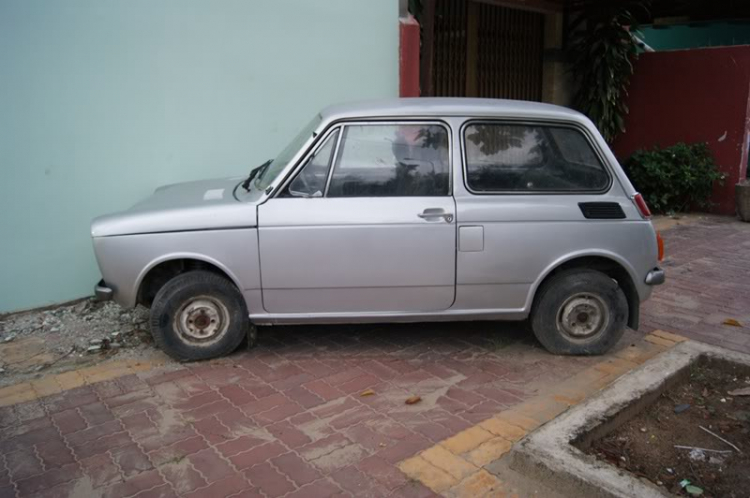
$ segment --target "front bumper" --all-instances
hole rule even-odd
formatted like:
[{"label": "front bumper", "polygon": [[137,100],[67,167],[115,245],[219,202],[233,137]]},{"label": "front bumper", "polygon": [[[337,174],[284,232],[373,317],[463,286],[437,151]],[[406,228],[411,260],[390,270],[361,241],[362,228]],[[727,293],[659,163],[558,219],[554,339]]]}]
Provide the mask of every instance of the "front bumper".
[{"label": "front bumper", "polygon": [[95,286],[94,290],[94,294],[97,301],[107,301],[113,299],[113,291],[111,288],[107,287],[104,281],[100,280]]},{"label": "front bumper", "polygon": [[658,267],[648,272],[645,279],[645,283],[652,286],[657,285],[664,284],[666,276],[664,270]]}]

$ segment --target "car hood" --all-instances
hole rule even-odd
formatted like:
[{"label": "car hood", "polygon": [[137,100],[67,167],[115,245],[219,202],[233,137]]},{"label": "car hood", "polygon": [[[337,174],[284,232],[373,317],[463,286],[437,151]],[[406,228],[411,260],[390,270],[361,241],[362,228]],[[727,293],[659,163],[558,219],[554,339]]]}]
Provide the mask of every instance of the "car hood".
[{"label": "car hood", "polygon": [[93,237],[97,237],[149,233],[252,227],[257,225],[256,208],[257,202],[261,196],[259,192],[246,196],[240,201],[235,198],[234,191],[243,178],[228,178],[181,183],[163,186],[156,189],[152,195],[125,211],[96,218],[92,223],[91,232]]}]

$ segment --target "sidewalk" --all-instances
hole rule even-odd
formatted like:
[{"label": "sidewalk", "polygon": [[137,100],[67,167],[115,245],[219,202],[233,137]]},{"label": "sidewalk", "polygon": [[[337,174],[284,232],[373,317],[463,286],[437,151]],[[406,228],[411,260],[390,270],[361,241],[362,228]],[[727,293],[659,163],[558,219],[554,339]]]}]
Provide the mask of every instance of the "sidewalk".
[{"label": "sidewalk", "polygon": [[[0,496],[208,496],[215,498],[248,490],[247,496],[329,496],[337,493],[360,496],[429,496],[432,492],[397,469],[397,463],[457,433],[529,399],[548,386],[562,381],[606,359],[551,356],[518,327],[476,323],[350,327],[279,328],[262,336],[261,347],[220,360],[167,368],[154,364],[131,364],[105,368],[76,377],[74,372],[53,377],[31,391],[3,391],[0,405],[23,401],[0,409]],[[420,395],[421,401],[411,406],[404,403],[411,395]],[[637,334],[630,333],[619,349],[626,349]],[[100,382],[91,382],[117,374],[125,375]],[[374,395],[361,396],[369,388]]]},{"label": "sidewalk", "polygon": [[[640,332],[648,332],[658,329],[674,332],[689,338],[750,354],[750,223],[743,223],[731,217],[704,216],[697,219],[688,216],[685,224],[671,227],[664,231],[666,259],[663,265],[667,272],[667,282],[655,291],[652,297],[642,308]],[[742,327],[730,326],[723,323],[727,319],[737,320]]]}]

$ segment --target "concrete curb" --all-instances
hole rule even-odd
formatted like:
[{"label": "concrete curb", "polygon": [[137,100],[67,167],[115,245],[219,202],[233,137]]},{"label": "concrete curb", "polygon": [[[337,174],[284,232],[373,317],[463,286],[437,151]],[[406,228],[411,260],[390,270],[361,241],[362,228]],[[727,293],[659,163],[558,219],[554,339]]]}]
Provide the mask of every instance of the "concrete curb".
[{"label": "concrete curb", "polygon": [[654,485],[582,452],[570,443],[591,441],[609,431],[608,427],[624,423],[659,396],[663,389],[681,380],[690,365],[702,358],[728,361],[750,366],[750,355],[739,353],[693,341],[686,341],[655,357],[620,378],[596,395],[581,403],[527,436],[514,447],[510,454],[512,468],[539,478],[546,484],[572,496],[613,497],[663,497],[668,495]]}]

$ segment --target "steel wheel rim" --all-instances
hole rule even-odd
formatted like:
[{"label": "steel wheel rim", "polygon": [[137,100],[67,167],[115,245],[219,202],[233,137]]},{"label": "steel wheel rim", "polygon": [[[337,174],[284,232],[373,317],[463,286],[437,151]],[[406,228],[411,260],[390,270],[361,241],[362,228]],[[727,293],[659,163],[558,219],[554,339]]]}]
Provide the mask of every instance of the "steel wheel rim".
[{"label": "steel wheel rim", "polygon": [[227,307],[219,300],[209,296],[200,296],[188,300],[180,307],[174,325],[176,331],[186,342],[204,344],[214,342],[224,334],[229,326],[230,319]]},{"label": "steel wheel rim", "polygon": [[590,293],[579,293],[570,297],[561,305],[557,319],[558,329],[564,334],[572,339],[581,340],[587,339],[597,335],[607,328],[610,321],[610,314],[609,309],[601,297]]}]

